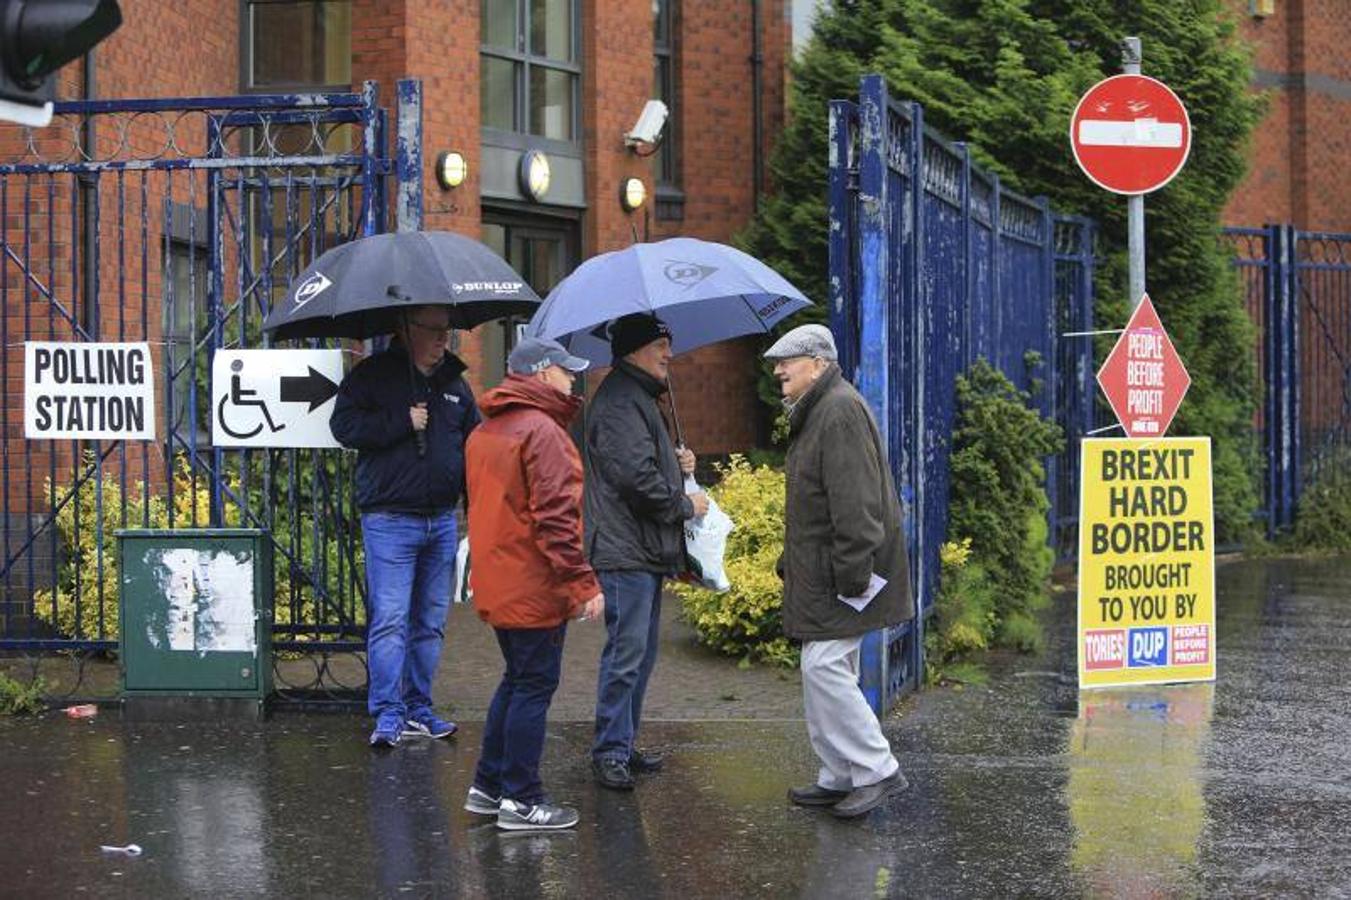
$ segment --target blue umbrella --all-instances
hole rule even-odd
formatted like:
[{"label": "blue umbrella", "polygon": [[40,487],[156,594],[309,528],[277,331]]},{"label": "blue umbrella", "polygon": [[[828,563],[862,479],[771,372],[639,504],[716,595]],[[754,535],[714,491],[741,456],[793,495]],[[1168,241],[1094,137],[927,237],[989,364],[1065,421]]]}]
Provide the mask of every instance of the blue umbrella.
[{"label": "blue umbrella", "polygon": [[325,252],[292,282],[283,300],[272,308],[262,327],[277,340],[314,337],[367,338],[395,331],[402,311],[411,304],[435,304],[449,307],[451,327],[466,329],[489,320],[512,315],[528,315],[538,307],[539,297],[503,259],[482,243],[450,232],[404,232],[377,235],[339,245]]},{"label": "blue umbrella", "polygon": [[526,334],[559,340],[573,353],[605,366],[612,363],[606,328],[615,319],[630,313],[654,313],[672,329],[674,353],[685,352],[712,343],[746,335],[769,332],[777,322],[812,304],[799,290],[762,262],[730,246],[691,238],[675,238],[653,243],[642,243],[594,257],[581,265],[550,292],[527,326]]}]

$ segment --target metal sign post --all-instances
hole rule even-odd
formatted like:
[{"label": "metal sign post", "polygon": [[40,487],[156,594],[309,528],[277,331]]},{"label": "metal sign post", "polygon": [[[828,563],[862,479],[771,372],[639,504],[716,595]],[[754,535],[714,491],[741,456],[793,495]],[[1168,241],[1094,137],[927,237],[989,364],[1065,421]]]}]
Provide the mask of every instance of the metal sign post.
[{"label": "metal sign post", "polygon": [[[1129,295],[1133,310],[1139,305],[1146,291],[1145,276],[1144,194],[1135,194],[1128,197],[1128,251]],[[1139,37],[1127,37],[1122,42],[1123,73],[1141,75],[1142,46]]]}]

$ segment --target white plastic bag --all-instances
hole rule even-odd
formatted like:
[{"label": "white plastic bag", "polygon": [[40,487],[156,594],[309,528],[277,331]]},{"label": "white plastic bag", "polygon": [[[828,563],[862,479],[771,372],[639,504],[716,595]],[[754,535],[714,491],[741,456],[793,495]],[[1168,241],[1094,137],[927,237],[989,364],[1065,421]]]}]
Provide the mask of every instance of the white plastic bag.
[{"label": "white plastic bag", "polygon": [[[686,546],[686,558],[691,580],[695,583],[718,592],[724,592],[730,589],[730,583],[725,574],[723,563],[727,536],[736,527],[731,519],[720,508],[711,496],[706,495],[708,500],[708,509],[704,516],[685,520],[684,527]],[[688,495],[702,490],[692,476],[686,476],[684,487]]]},{"label": "white plastic bag", "polygon": [[466,603],[471,602],[473,593],[469,583],[469,572],[470,564],[468,539],[466,535],[459,543],[456,555],[454,585],[452,597],[452,602],[459,603]]}]

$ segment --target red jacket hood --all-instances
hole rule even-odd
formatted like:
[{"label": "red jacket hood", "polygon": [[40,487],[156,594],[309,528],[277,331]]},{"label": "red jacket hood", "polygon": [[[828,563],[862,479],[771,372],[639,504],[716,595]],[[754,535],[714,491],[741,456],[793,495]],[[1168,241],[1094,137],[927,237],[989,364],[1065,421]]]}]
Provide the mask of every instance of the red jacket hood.
[{"label": "red jacket hood", "polygon": [[483,416],[493,418],[517,407],[528,407],[542,410],[565,429],[582,405],[583,399],[577,396],[563,393],[548,385],[527,376],[511,374],[499,386],[488,391],[477,402]]}]

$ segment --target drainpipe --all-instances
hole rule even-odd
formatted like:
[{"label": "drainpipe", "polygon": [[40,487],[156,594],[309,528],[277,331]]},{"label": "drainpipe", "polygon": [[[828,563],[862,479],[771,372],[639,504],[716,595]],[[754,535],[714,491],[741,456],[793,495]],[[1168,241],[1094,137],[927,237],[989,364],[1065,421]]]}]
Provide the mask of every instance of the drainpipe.
[{"label": "drainpipe", "polygon": [[756,211],[760,208],[763,186],[764,163],[763,158],[763,123],[762,80],[763,58],[761,43],[761,0],[750,0],[751,8],[752,52],[750,57],[751,71],[753,149],[752,147],[753,187],[753,198]]},{"label": "drainpipe", "polygon": [[[90,173],[82,173],[77,176],[80,199],[80,212],[83,222],[83,246],[79,249],[83,256],[83,266],[81,292],[82,303],[77,320],[87,329],[91,329],[97,320],[94,299],[96,295],[98,275],[95,248],[98,237],[96,230],[97,176]],[[94,54],[92,49],[83,56],[82,77],[82,99],[93,100],[96,96],[96,84]],[[96,153],[96,129],[93,115],[85,115],[81,128],[81,143],[85,153],[91,157]],[[91,334],[94,339],[98,340],[98,334]]]}]

